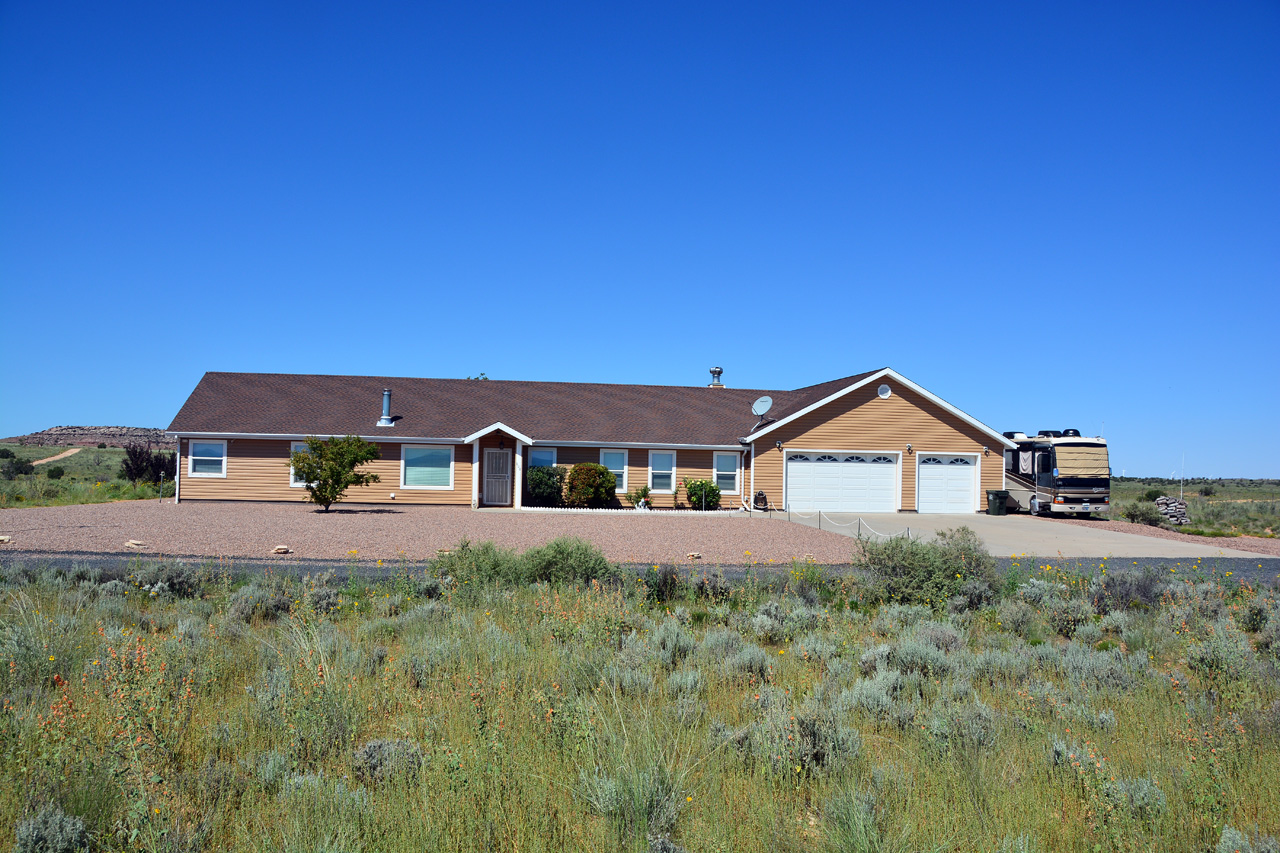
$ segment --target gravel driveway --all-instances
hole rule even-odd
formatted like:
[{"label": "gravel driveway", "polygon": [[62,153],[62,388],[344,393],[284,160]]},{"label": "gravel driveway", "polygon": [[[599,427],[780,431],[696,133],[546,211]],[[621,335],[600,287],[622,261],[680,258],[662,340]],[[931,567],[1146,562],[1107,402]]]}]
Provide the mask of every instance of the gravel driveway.
[{"label": "gravel driveway", "polygon": [[1280,557],[1280,538],[1269,538],[1248,536],[1228,537],[1205,537],[1186,534],[1153,526],[1108,519],[1083,519],[1050,517],[1052,521],[1081,526],[1192,544],[1207,545],[1239,551],[1247,551],[1272,557]]},{"label": "gravel driveway", "polygon": [[[712,517],[655,513],[590,514],[473,511],[466,507],[339,507],[326,514],[301,504],[130,501],[118,503],[0,510],[0,535],[12,536],[12,543],[0,546],[0,556],[22,553],[143,553],[189,556],[264,558],[279,544],[294,550],[289,559],[347,559],[354,550],[360,561],[434,558],[438,549],[453,547],[464,539],[523,550],[562,536],[577,536],[595,542],[611,561],[629,563],[686,563],[689,552],[701,553],[701,564],[785,563],[811,555],[814,561],[829,565],[850,563],[854,544],[846,537],[774,519],[726,515]],[[125,546],[129,539],[146,543],[140,550]]]}]

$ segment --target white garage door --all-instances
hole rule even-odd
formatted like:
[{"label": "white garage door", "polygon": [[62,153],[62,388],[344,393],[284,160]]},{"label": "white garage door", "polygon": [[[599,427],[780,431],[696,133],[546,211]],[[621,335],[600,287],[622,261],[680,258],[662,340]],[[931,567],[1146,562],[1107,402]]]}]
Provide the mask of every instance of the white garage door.
[{"label": "white garage door", "polygon": [[895,501],[897,477],[897,464],[895,458],[887,454],[852,454],[845,452],[790,453],[786,463],[786,502],[789,508],[798,511],[820,510],[846,512],[892,512],[896,510]]},{"label": "white garage door", "polygon": [[976,510],[976,477],[977,467],[972,457],[944,455],[921,455],[918,469],[918,511],[922,513],[970,513]]}]

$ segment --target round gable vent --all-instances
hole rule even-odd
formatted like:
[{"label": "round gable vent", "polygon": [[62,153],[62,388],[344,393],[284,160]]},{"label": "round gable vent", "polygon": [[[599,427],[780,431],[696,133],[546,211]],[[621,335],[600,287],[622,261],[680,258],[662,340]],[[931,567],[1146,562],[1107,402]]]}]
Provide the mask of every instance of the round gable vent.
[{"label": "round gable vent", "polygon": [[886,384],[881,384],[877,391],[879,398],[886,399],[891,396],[891,388]]}]

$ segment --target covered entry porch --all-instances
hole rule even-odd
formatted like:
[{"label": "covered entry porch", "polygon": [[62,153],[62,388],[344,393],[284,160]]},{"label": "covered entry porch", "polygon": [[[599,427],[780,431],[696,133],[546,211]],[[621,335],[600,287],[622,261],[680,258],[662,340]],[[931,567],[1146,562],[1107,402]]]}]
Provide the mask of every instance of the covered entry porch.
[{"label": "covered entry porch", "polygon": [[471,444],[473,470],[471,504],[473,508],[492,507],[520,508],[522,504],[523,483],[522,479],[524,456],[533,439],[501,423],[496,423],[464,438],[464,443]]}]

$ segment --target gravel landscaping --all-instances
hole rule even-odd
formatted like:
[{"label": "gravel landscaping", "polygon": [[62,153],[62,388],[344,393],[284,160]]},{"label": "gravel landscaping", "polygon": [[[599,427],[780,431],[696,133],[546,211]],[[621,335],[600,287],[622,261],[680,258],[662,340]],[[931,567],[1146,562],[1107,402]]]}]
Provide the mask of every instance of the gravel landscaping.
[{"label": "gravel landscaping", "polygon": [[[0,545],[0,554],[37,553],[129,554],[254,558],[268,558],[275,546],[288,546],[294,553],[280,559],[347,559],[354,550],[361,561],[427,558],[466,539],[523,550],[565,535],[594,541],[611,561],[629,563],[688,563],[687,554],[701,553],[700,564],[784,563],[807,556],[824,565],[850,563],[854,542],[840,535],[769,518],[652,513],[595,513],[477,512],[465,507],[337,507],[327,514],[301,504],[129,501],[118,503],[0,510],[0,536],[12,536],[11,543]],[[127,546],[130,539],[145,543],[140,549]]]},{"label": "gravel landscaping", "polygon": [[1150,525],[1132,523],[1125,521],[1101,519],[1083,519],[1050,517],[1056,522],[1109,530],[1117,532],[1175,541],[1193,543],[1256,553],[1273,557],[1280,557],[1280,538],[1267,538],[1247,536],[1229,537],[1206,537],[1186,534]]}]

